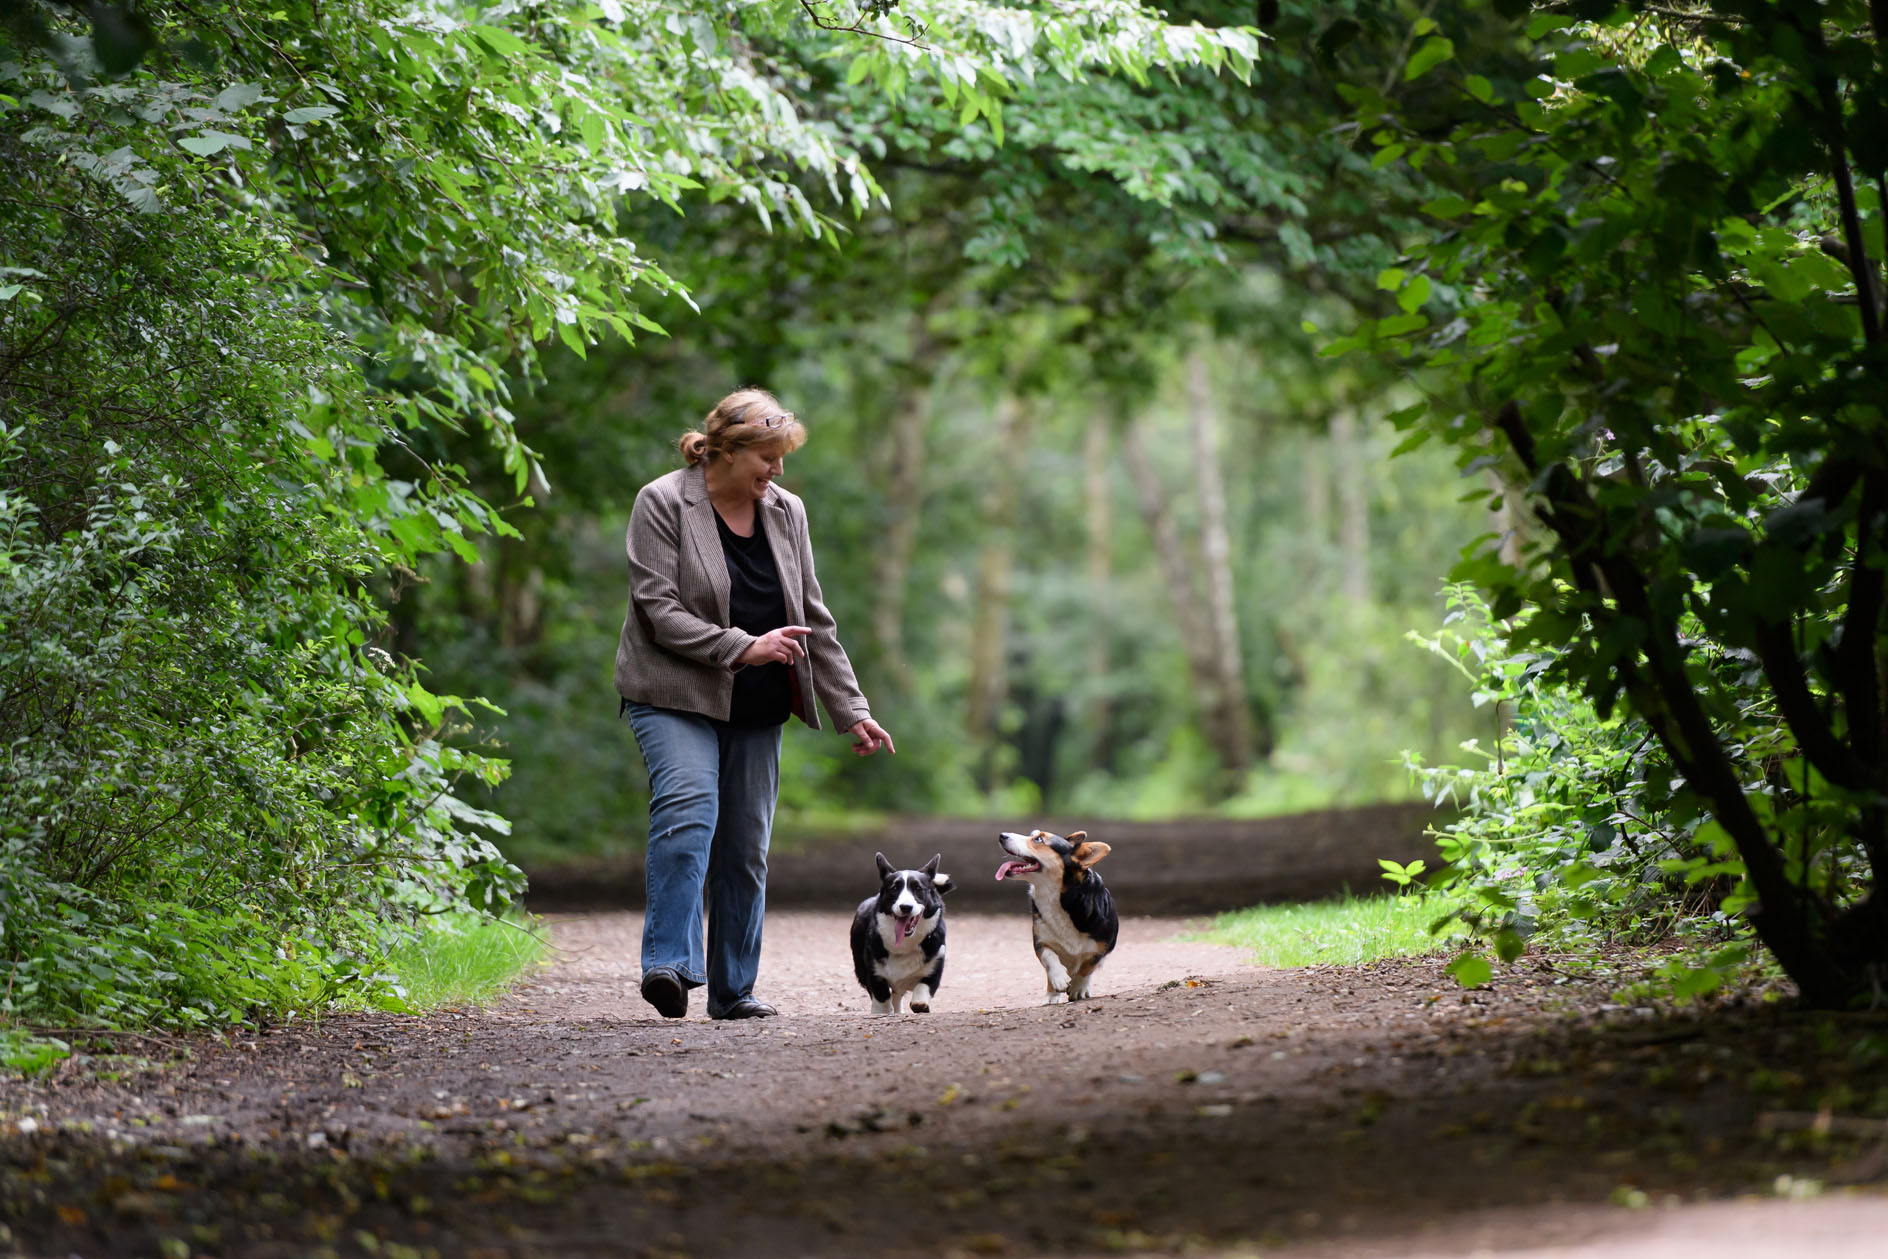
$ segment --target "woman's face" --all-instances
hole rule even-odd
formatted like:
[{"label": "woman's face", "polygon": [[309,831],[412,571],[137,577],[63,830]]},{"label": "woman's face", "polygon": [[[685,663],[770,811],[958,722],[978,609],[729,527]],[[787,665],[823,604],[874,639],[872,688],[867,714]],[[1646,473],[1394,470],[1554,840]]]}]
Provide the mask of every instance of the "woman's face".
[{"label": "woman's face", "polygon": [[785,453],[779,446],[752,445],[735,449],[729,456],[727,483],[749,493],[757,503],[764,497],[771,482],[783,473]]}]

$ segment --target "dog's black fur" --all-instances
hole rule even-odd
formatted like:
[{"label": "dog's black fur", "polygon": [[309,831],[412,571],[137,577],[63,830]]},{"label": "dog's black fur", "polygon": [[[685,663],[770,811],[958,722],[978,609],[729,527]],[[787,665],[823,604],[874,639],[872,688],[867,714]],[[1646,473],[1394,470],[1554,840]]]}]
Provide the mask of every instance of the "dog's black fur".
[{"label": "dog's black fur", "polygon": [[876,855],[881,884],[878,894],[859,903],[851,928],[850,937],[856,977],[870,996],[872,1013],[896,1013],[908,993],[912,1013],[926,1013],[941,982],[945,958],[945,931],[942,896],[953,886],[949,875],[938,873],[941,853],[917,870],[898,870],[880,853]]}]

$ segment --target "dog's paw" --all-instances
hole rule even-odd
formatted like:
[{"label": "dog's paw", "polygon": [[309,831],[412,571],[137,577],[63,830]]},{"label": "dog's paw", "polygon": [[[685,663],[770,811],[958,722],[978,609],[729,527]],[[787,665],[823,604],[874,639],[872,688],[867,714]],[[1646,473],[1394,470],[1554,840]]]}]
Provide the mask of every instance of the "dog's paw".
[{"label": "dog's paw", "polygon": [[910,1012],[920,1014],[926,1014],[930,1012],[930,1005],[926,1002],[914,1002],[909,1005]]},{"label": "dog's paw", "polygon": [[1052,1005],[1066,1003],[1070,998],[1066,992],[1051,992],[1045,997],[1044,1005]]}]

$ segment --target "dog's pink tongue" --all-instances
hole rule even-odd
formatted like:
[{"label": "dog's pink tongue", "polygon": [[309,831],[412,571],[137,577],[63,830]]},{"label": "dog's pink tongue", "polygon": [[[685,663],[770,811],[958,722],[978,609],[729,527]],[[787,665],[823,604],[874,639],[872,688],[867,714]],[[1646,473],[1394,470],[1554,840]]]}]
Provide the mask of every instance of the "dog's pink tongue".
[{"label": "dog's pink tongue", "polygon": [[905,917],[899,917],[896,921],[896,928],[897,940],[901,942],[914,932],[919,916],[913,915]]},{"label": "dog's pink tongue", "polygon": [[995,874],[996,881],[1002,881],[1013,872],[1019,872],[1023,869],[1019,862],[1006,861],[1000,865]]}]

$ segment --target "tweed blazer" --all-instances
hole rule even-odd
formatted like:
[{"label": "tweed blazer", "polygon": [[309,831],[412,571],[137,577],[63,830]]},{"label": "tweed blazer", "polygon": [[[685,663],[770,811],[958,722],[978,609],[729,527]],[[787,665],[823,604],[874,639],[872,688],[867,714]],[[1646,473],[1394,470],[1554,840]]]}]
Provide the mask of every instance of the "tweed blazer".
[{"label": "tweed blazer", "polygon": [[[730,713],[736,662],[756,637],[729,625],[730,580],[702,466],[692,466],[658,477],[639,490],[626,534],[629,587],[628,607],[615,658],[615,688],[627,700],[726,720]],[[816,578],[804,506],[798,497],[775,484],[757,505],[780,580],[789,623],[807,626],[812,633],[800,639],[808,654],[792,669],[799,692],[795,709],[812,728],[821,729],[815,696],[842,732],[870,715]]]}]

